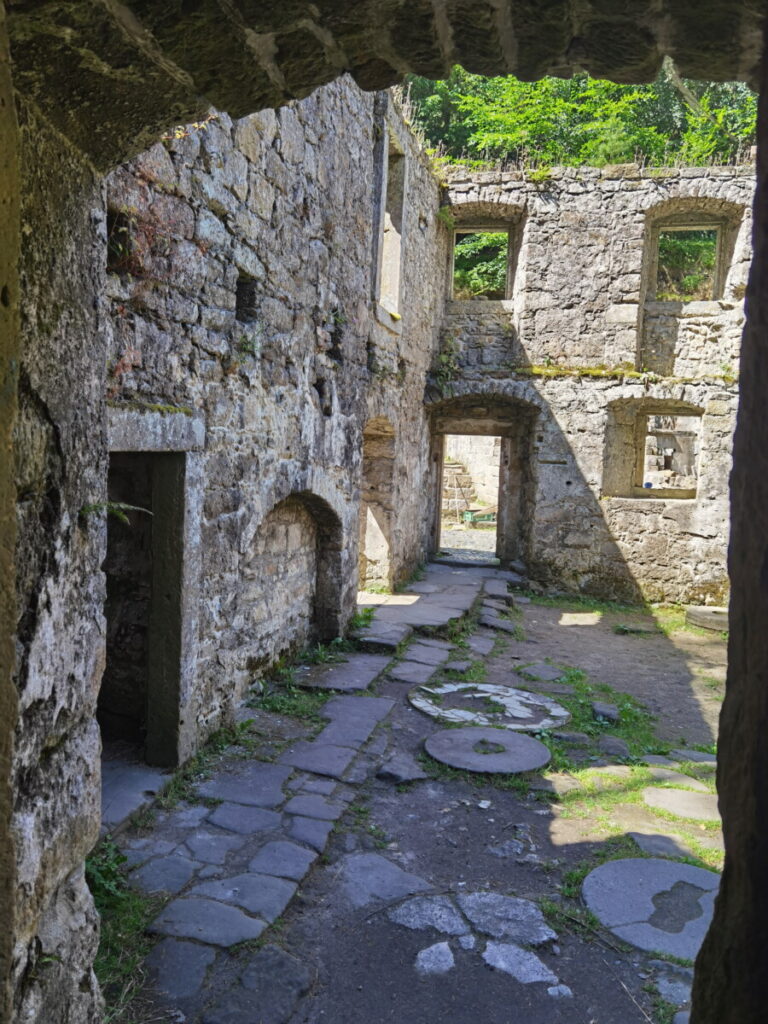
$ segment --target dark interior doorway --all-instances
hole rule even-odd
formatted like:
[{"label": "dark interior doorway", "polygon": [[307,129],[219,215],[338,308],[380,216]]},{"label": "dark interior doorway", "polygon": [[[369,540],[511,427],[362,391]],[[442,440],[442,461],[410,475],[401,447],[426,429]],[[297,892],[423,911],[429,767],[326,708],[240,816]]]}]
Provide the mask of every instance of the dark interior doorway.
[{"label": "dark interior doorway", "polygon": [[182,587],[185,456],[181,453],[118,452],[109,457],[107,557],[104,566],[107,582],[107,659],[98,701],[97,715],[105,745],[132,747],[149,764],[168,766],[178,763],[179,704],[182,624]]}]

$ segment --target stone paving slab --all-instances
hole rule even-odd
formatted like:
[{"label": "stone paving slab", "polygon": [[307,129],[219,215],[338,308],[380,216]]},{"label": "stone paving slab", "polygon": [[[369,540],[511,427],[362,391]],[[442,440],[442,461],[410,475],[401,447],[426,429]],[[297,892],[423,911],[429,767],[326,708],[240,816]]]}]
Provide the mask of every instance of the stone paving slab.
[{"label": "stone paving slab", "polygon": [[294,796],[284,807],[285,813],[295,814],[318,819],[332,821],[338,820],[346,809],[344,805],[331,803],[319,795],[312,794]]},{"label": "stone paving slab", "polygon": [[487,628],[512,634],[516,632],[517,625],[508,619],[499,617],[496,613],[482,612],[479,618],[480,625]]},{"label": "stone paving slab", "polygon": [[412,684],[422,684],[428,682],[436,673],[438,666],[433,664],[424,664],[419,662],[407,660],[403,660],[392,667],[388,673],[391,678],[401,682]]},{"label": "stone paving slab", "polygon": [[377,900],[390,901],[428,890],[430,886],[425,880],[416,875],[407,872],[380,855],[371,853],[361,853],[346,856],[341,863],[340,877],[344,894],[353,907],[361,907]]},{"label": "stone paving slab", "polygon": [[146,893],[159,892],[165,892],[173,894],[180,892],[193,876],[196,870],[204,865],[176,853],[169,856],[154,858],[129,874],[129,881],[132,886]]},{"label": "stone paving slab", "polygon": [[365,691],[384,670],[389,662],[390,656],[386,654],[357,653],[351,655],[342,663],[309,667],[308,671],[297,673],[295,682],[302,687],[346,691]]},{"label": "stone paving slab", "polygon": [[530,984],[540,982],[556,985],[558,981],[557,976],[533,953],[511,943],[488,942],[482,956],[485,961],[490,967],[510,975],[523,984]]},{"label": "stone paving slab", "polygon": [[695,853],[678,838],[673,836],[659,833],[644,833],[631,831],[626,834],[634,840],[643,853],[653,857],[660,857],[675,858],[689,856],[695,856]]},{"label": "stone paving slab", "polygon": [[412,705],[422,712],[443,722],[485,727],[502,726],[505,730],[524,731],[535,731],[566,725],[571,717],[570,713],[551,698],[525,690],[486,683],[475,683],[460,681],[446,681],[431,687],[422,685],[409,692],[408,698]]},{"label": "stone paving slab", "polygon": [[461,673],[468,671],[472,666],[474,662],[467,660],[457,660],[448,662],[444,666],[445,670]]},{"label": "stone paving slab", "polygon": [[280,805],[284,799],[282,788],[291,773],[291,769],[278,765],[259,762],[251,762],[234,772],[220,775],[199,785],[196,790],[201,796],[234,803],[270,808]]},{"label": "stone paving slab", "polygon": [[714,900],[720,881],[719,875],[688,864],[658,859],[631,858],[605,862],[587,875],[582,886],[583,897],[588,907],[604,925],[625,941],[642,949],[660,952],[686,959],[694,959],[702,942],[712,916]]},{"label": "stone paving slab", "polygon": [[556,683],[562,680],[566,674],[564,669],[549,664],[544,662],[540,662],[515,669],[517,673],[525,678],[535,681],[540,682]]},{"label": "stone paving slab", "polygon": [[490,654],[495,644],[495,639],[491,633],[474,633],[468,638],[467,643],[470,649],[475,653],[481,656],[486,656]]},{"label": "stone paving slab", "polygon": [[396,783],[418,781],[428,777],[413,757],[403,751],[397,751],[377,770],[377,778],[387,781],[391,781]]},{"label": "stone paving slab", "polygon": [[208,897],[229,905],[234,905],[260,917],[270,923],[281,914],[296,891],[296,884],[283,879],[271,876],[252,873],[246,873],[223,879],[203,882],[190,889],[190,896]]},{"label": "stone paving slab", "polygon": [[718,800],[716,794],[691,792],[690,790],[654,788],[643,789],[643,797],[646,804],[653,809],[659,809],[686,819],[700,820],[716,822],[720,821],[720,815],[718,809]]},{"label": "stone paving slab", "polygon": [[[289,1024],[299,1001],[309,990],[312,980],[312,973],[306,965],[276,946],[271,945],[258,952],[233,986],[231,978],[225,979],[228,983],[224,992],[216,1002],[203,1013],[202,1024]],[[258,1019],[253,1015],[258,1011]]]},{"label": "stone paving slab", "polygon": [[497,939],[506,939],[529,946],[540,946],[556,940],[558,936],[546,923],[539,907],[531,901],[492,892],[458,893],[456,899],[459,906],[476,930]]},{"label": "stone paving slab", "polygon": [[419,662],[429,666],[437,667],[447,660],[448,652],[444,649],[419,641],[410,645],[405,652],[408,662]]},{"label": "stone paving slab", "polygon": [[102,832],[112,830],[141,808],[150,803],[163,787],[170,777],[167,772],[141,764],[126,763],[122,761],[104,759],[102,763],[101,814]]},{"label": "stone paving slab", "polygon": [[192,942],[170,938],[165,938],[155,945],[145,961],[148,977],[154,991],[166,1000],[173,1002],[190,998],[196,995],[202,986],[208,969],[215,960],[216,952],[212,948]]},{"label": "stone paving slab", "polygon": [[[463,728],[442,730],[428,737],[425,743],[425,749],[435,759],[450,766],[474,772],[491,773],[517,773],[536,770],[549,763],[550,753],[546,746],[533,738],[504,730],[478,727]],[[482,743],[489,751],[482,752]],[[504,748],[497,752],[498,747]]]},{"label": "stone paving slab", "polygon": [[319,743],[315,741],[301,741],[280,756],[280,762],[306,771],[341,779],[354,758],[356,753],[355,749],[351,747]]},{"label": "stone paving slab", "polygon": [[300,842],[310,846],[319,853],[324,850],[334,822],[301,816],[295,816],[290,819],[288,834],[293,838]]},{"label": "stone paving slab", "polygon": [[227,830],[245,835],[249,835],[257,832],[268,831],[279,827],[281,820],[280,814],[273,811],[257,807],[251,807],[240,804],[227,802],[217,806],[208,819],[211,823]]},{"label": "stone paving slab", "polygon": [[355,633],[354,636],[360,648],[366,651],[394,654],[400,645],[406,641],[413,633],[413,627],[404,622],[394,623],[387,623],[375,617],[370,626]]},{"label": "stone paving slab", "polygon": [[490,579],[485,581],[483,589],[488,596],[494,598],[504,601],[507,605],[513,605],[514,601],[514,595],[509,591],[507,581],[497,579]]},{"label": "stone paving slab", "polygon": [[708,753],[694,750],[684,749],[670,751],[669,757],[674,758],[679,762],[692,762],[696,763],[716,765],[716,756]]},{"label": "stone paving slab", "polygon": [[317,857],[317,853],[293,843],[285,841],[275,841],[265,845],[250,862],[249,871],[258,874],[272,875],[299,881],[303,878]]},{"label": "stone paving slab", "polygon": [[175,937],[192,939],[214,946],[229,947],[243,941],[258,938],[267,926],[264,921],[249,916],[238,908],[213,900],[202,898],[180,898],[169,903],[148,927],[148,932]]},{"label": "stone paving slab", "polygon": [[648,770],[652,778],[655,782],[670,784],[683,788],[687,788],[699,792],[711,793],[710,788],[706,784],[695,778],[667,768],[663,766],[651,765]]}]

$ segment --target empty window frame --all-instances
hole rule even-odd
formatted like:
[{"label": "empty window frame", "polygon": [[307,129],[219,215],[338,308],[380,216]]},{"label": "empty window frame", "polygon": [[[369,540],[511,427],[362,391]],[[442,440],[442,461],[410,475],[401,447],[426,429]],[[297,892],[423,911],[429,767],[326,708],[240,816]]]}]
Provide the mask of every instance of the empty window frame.
[{"label": "empty window frame", "polygon": [[382,213],[382,232],[381,236],[378,301],[392,313],[398,313],[400,305],[400,290],[405,206],[407,161],[405,155],[397,146],[390,136],[386,153],[386,174],[383,178]]},{"label": "empty window frame", "polygon": [[692,498],[696,496],[699,456],[701,416],[663,413],[639,414],[636,423],[636,456],[634,493],[646,497],[667,497]]},{"label": "empty window frame", "polygon": [[510,296],[510,233],[508,229],[467,227],[456,229],[454,240],[452,270],[452,299],[457,300],[483,299],[488,300],[504,300]]},{"label": "empty window frame", "polygon": [[700,225],[682,226],[659,226],[656,253],[656,271],[655,294],[657,301],[675,301],[679,302],[706,301],[718,298],[721,292],[720,256],[722,231],[719,224],[705,223]]}]

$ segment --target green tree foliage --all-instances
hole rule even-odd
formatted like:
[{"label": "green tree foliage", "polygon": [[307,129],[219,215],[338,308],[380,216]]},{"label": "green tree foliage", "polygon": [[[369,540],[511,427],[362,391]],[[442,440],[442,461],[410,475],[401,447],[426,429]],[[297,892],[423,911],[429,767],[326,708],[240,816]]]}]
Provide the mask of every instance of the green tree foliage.
[{"label": "green tree foliage", "polygon": [[676,230],[662,231],[659,236],[657,298],[661,300],[690,301],[694,299],[712,299],[717,247],[717,230],[697,230]]},{"label": "green tree foliage", "polygon": [[454,297],[458,299],[472,298],[481,295],[491,299],[505,299],[506,290],[508,235],[504,232],[475,232],[458,236],[454,250]]},{"label": "green tree foliage", "polygon": [[654,83],[646,85],[621,85],[579,74],[569,79],[545,78],[529,84],[510,76],[487,78],[469,73],[457,66],[444,82],[412,77],[408,86],[414,119],[431,145],[450,158],[573,166],[642,161],[655,166],[678,162],[694,165],[713,162],[732,163],[755,141],[756,95],[741,83],[711,83],[682,80],[668,60]]}]

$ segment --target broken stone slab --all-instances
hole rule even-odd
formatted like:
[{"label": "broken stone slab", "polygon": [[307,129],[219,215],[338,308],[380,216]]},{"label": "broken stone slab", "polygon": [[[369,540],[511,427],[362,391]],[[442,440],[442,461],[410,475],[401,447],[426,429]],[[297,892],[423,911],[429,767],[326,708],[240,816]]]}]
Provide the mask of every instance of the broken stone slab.
[{"label": "broken stone slab", "polygon": [[698,627],[720,632],[729,630],[729,613],[727,607],[702,606],[687,606],[685,614],[686,624],[698,626]]},{"label": "broken stone slab", "polygon": [[486,598],[482,604],[482,609],[492,615],[498,612],[502,617],[511,609],[507,602],[498,599],[490,598]]},{"label": "broken stone slab", "polygon": [[618,707],[611,703],[600,701],[593,701],[591,707],[594,719],[601,720],[617,723],[620,719],[620,713]]},{"label": "broken stone slab", "polygon": [[672,1005],[679,1006],[690,1002],[693,979],[693,970],[689,968],[675,967],[665,964],[661,967],[657,966],[664,963],[659,961],[653,961],[652,965],[656,968],[656,987],[661,998]]},{"label": "broken stone slab", "polygon": [[244,873],[225,879],[206,881],[195,886],[190,891],[190,896],[208,897],[229,905],[237,906],[271,923],[281,914],[296,891],[296,884],[281,878],[253,873]]},{"label": "broken stone slab", "polygon": [[135,870],[128,877],[131,886],[147,893],[158,892],[178,893],[189,881],[193,876],[195,872],[202,864],[177,853],[151,860]]},{"label": "broken stone slab", "polygon": [[340,780],[356,755],[356,748],[322,743],[316,741],[301,741],[280,756],[279,762],[320,775],[330,776]]},{"label": "broken stone slab", "polygon": [[486,656],[491,653],[495,644],[495,639],[491,634],[483,633],[476,633],[467,638],[467,644],[473,652],[481,656]]},{"label": "broken stone slab", "polygon": [[411,691],[407,696],[412,705],[429,716],[447,723],[483,727],[499,727],[513,731],[537,731],[565,725],[570,719],[570,713],[551,698],[526,690],[489,683],[475,683],[460,681],[445,681],[432,687],[422,686]]},{"label": "broken stone slab", "polygon": [[511,634],[515,633],[517,628],[516,624],[507,619],[485,612],[480,615],[479,622],[481,626]]},{"label": "broken stone slab", "polygon": [[228,854],[242,847],[246,839],[234,836],[222,835],[218,833],[194,832],[185,839],[185,845],[196,859],[210,865],[223,865]]},{"label": "broken stone slab", "polygon": [[397,905],[387,912],[387,916],[392,922],[414,930],[421,930],[432,928],[444,934],[456,936],[468,933],[470,929],[462,916],[448,897],[440,894],[440,896],[418,896]]},{"label": "broken stone slab", "polygon": [[236,803],[223,803],[214,810],[209,819],[211,823],[232,832],[248,835],[258,832],[268,831],[279,827],[281,820],[280,813],[258,807],[251,807]]},{"label": "broken stone slab", "polygon": [[544,982],[555,986],[558,982],[557,977],[535,954],[516,945],[491,941],[487,943],[482,955],[485,962],[491,967],[510,975],[523,984]]},{"label": "broken stone slab", "polygon": [[389,674],[391,678],[401,682],[412,684],[422,684],[428,682],[437,670],[437,665],[425,664],[413,661],[404,660],[396,664],[390,669]]},{"label": "broken stone slab", "polygon": [[514,594],[514,599],[515,605],[519,605],[518,606],[531,604],[531,599],[530,597],[518,594]]},{"label": "broken stone slab", "polygon": [[591,745],[591,739],[587,734],[576,731],[556,731],[552,733],[553,738],[568,745],[576,747],[586,747]]},{"label": "broken stone slab", "polygon": [[517,668],[516,671],[522,677],[538,682],[545,682],[554,683],[562,680],[565,675],[565,670],[561,668],[542,662]]},{"label": "broken stone slab", "polygon": [[158,995],[165,1001],[173,1002],[194,997],[201,989],[208,969],[215,959],[216,953],[210,947],[187,941],[170,938],[165,938],[155,945],[144,962],[148,978],[154,993]]},{"label": "broken stone slab", "polygon": [[506,730],[472,726],[464,728],[441,730],[426,739],[425,748],[434,759],[453,767],[481,773],[518,773],[536,770],[549,762],[550,754],[546,746],[533,738]]},{"label": "broken stone slab", "polygon": [[343,814],[345,809],[343,805],[334,804],[316,794],[302,794],[292,798],[283,809],[285,813],[331,821],[336,821]]},{"label": "broken stone slab", "polygon": [[720,815],[718,809],[718,799],[716,794],[696,792],[679,789],[645,788],[643,792],[643,798],[647,806],[656,809],[665,811],[681,818],[716,822],[720,821]]},{"label": "broken stone slab", "polygon": [[416,972],[422,975],[433,975],[446,973],[454,967],[455,963],[453,954],[447,942],[440,942],[422,950],[417,954],[415,965]]},{"label": "broken stone slab", "polygon": [[290,819],[288,833],[292,838],[311,847],[320,853],[324,850],[333,827],[333,822],[300,816],[295,816]]},{"label": "broken stone slab", "polygon": [[686,959],[695,959],[712,917],[715,895],[719,886],[719,875],[688,864],[653,858],[629,858],[605,862],[588,874],[583,882],[582,893],[588,907],[602,923],[621,939],[644,950],[655,951]]},{"label": "broken stone slab", "polygon": [[643,756],[643,762],[649,765],[656,765],[668,767],[675,767],[675,762],[664,756],[660,755],[654,755],[650,754]]},{"label": "broken stone slab", "polygon": [[342,859],[341,871],[342,891],[352,905],[359,908],[377,900],[390,901],[428,890],[430,886],[425,880],[416,875],[408,873],[387,859],[375,853],[359,853],[349,855]]},{"label": "broken stone slab", "polygon": [[249,871],[256,874],[269,875],[300,881],[305,875],[317,857],[317,853],[309,850],[294,843],[278,840],[266,844],[249,863]]},{"label": "broken stone slab", "polygon": [[628,758],[630,755],[630,750],[628,744],[622,739],[618,737],[605,735],[599,738],[597,745],[600,751],[610,756],[620,758]]},{"label": "broken stone slab", "polygon": [[408,754],[403,752],[396,752],[380,767],[376,774],[378,779],[400,783],[423,780],[428,777],[416,760]]},{"label": "broken stone slab", "polygon": [[233,772],[222,774],[199,785],[196,791],[203,797],[234,803],[269,808],[279,806],[285,798],[282,788],[291,774],[291,769],[275,764],[259,762],[252,762]]},{"label": "broken stone slab", "polygon": [[406,657],[409,662],[419,662],[425,665],[436,667],[440,666],[448,658],[448,652],[444,649],[420,642],[410,644],[405,653]]},{"label": "broken stone slab", "polygon": [[549,987],[547,990],[548,995],[554,998],[573,998],[573,992],[568,986],[561,984]]},{"label": "broken stone slab", "polygon": [[660,857],[675,858],[687,856],[695,856],[694,852],[677,838],[670,835],[635,832],[630,831],[626,834],[635,842],[642,852],[652,857]]},{"label": "broken stone slab", "polygon": [[716,756],[711,754],[695,750],[681,749],[671,751],[669,757],[674,758],[679,762],[691,762],[695,763],[716,765]]},{"label": "broken stone slab", "polygon": [[405,623],[386,623],[374,619],[373,623],[368,627],[353,634],[359,647],[365,651],[387,653],[391,655],[395,653],[399,646],[407,640],[413,633],[413,627]]},{"label": "broken stone slab", "polygon": [[699,792],[712,792],[706,784],[695,778],[661,766],[653,765],[649,767],[649,773],[655,782],[671,784],[681,788],[687,788]]},{"label": "broken stone slab", "polygon": [[348,656],[346,661],[334,664],[315,666],[297,678],[297,682],[301,687],[345,691],[365,691],[385,669],[390,661],[390,656],[386,654],[356,653]]},{"label": "broken stone slab", "polygon": [[318,793],[322,795],[332,795],[336,790],[338,785],[335,781],[328,779],[315,779],[304,776],[299,778],[296,788],[302,792],[313,793]]},{"label": "broken stone slab", "polygon": [[456,898],[459,906],[476,930],[498,939],[507,939],[529,946],[541,946],[556,939],[557,935],[545,922],[542,912],[536,904],[530,901],[493,892],[460,893]]},{"label": "broken stone slab", "polygon": [[170,902],[147,928],[150,933],[190,939],[216,946],[228,947],[244,941],[258,938],[267,926],[265,921],[249,916],[237,907],[205,898],[183,897]]},{"label": "broken stone slab", "polygon": [[307,994],[312,982],[312,973],[307,965],[273,944],[261,949],[251,960],[239,979],[239,984],[229,988],[203,1015],[201,1024],[236,1024],[254,1021],[254,1010],[258,1007],[258,1019],[265,1024],[287,1024],[293,1017],[300,999]]}]

